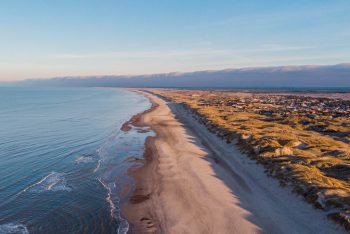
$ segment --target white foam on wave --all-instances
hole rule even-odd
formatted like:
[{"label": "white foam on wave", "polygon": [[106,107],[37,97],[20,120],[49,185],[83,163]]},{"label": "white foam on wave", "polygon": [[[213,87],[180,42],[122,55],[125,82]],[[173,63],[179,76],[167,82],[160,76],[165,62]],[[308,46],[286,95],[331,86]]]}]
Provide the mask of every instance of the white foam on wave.
[{"label": "white foam on wave", "polygon": [[109,185],[105,184],[102,180],[103,179],[98,178],[99,181],[102,185],[107,191],[107,195],[106,200],[109,204],[110,208],[110,214],[112,218],[115,218],[115,214],[114,216],[116,209],[115,204],[113,202],[111,196],[112,196],[111,193],[111,184]]},{"label": "white foam on wave", "polygon": [[[113,219],[117,220],[118,224],[118,234],[125,234],[128,232],[129,228],[129,223],[125,219],[120,216],[120,212],[112,198],[112,188],[115,188],[115,184],[113,183],[106,184],[101,178],[98,178],[98,180],[107,191],[107,195],[106,200],[108,202],[110,209],[110,214],[112,218]],[[117,203],[119,203],[119,199],[115,199],[117,200]]]},{"label": "white foam on wave", "polygon": [[0,233],[3,234],[29,234],[27,227],[22,224],[10,223],[6,223],[8,224],[1,224],[0,227]]},{"label": "white foam on wave", "polygon": [[100,158],[97,162],[97,164],[93,172],[96,173],[99,169],[101,165],[101,160]]},{"label": "white foam on wave", "polygon": [[96,150],[96,155],[97,155],[99,159],[98,158],[96,166],[93,172],[96,173],[99,169],[100,168],[102,159],[101,154],[101,149],[102,145],[100,148]]},{"label": "white foam on wave", "polygon": [[116,140],[118,136],[121,131],[117,131],[119,132],[113,132],[105,142],[101,145],[99,147],[96,151],[96,154],[98,157],[97,163],[95,168],[93,172],[95,173],[99,170],[101,166],[101,162],[105,160],[106,159],[106,155],[108,155],[112,152],[114,152],[115,148],[114,148]]},{"label": "white foam on wave", "polygon": [[67,185],[65,177],[65,173],[51,172],[50,174],[44,177],[44,178],[30,186],[24,189],[23,192],[27,192],[26,191],[38,193],[48,191],[69,191],[73,190],[69,187]]},{"label": "white foam on wave", "polygon": [[76,158],[75,162],[79,164],[82,163],[90,163],[95,161],[93,157],[89,156],[78,156],[80,157]]}]

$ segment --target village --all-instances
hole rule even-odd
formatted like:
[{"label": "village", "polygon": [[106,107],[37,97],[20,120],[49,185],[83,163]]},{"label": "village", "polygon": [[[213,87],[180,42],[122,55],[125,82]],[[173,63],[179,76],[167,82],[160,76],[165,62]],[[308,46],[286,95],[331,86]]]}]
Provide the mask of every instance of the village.
[{"label": "village", "polygon": [[209,98],[199,100],[201,106],[211,105],[222,106],[228,106],[232,107],[232,111],[246,111],[269,116],[273,115],[287,117],[294,114],[306,115],[310,118],[329,117],[327,118],[350,117],[350,101],[339,99],[318,98],[306,97],[302,96],[284,95],[253,94],[251,95],[244,95],[244,97],[229,95],[213,95]]}]

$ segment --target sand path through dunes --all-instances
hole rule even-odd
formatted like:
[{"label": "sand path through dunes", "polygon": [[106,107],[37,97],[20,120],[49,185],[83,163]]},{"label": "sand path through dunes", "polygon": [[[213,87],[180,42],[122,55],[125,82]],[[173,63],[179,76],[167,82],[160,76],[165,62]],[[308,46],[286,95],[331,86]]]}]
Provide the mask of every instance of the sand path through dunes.
[{"label": "sand path through dunes", "polygon": [[[124,214],[131,224],[131,231],[138,233],[271,233],[339,233],[332,224],[319,212],[315,211],[306,204],[281,189],[262,173],[250,162],[238,159],[229,161],[226,159],[239,154],[238,158],[242,156],[208,133],[204,127],[199,125],[186,111],[176,104],[169,104],[156,96],[144,93],[153,103],[157,103],[158,107],[142,116],[139,124],[150,126],[156,133],[155,137],[148,139],[145,157],[147,161],[143,167],[131,170],[131,174],[136,180],[136,190],[132,201],[123,208]],[[292,202],[284,199],[294,199]],[[294,209],[300,209],[300,214]],[[277,197],[281,196],[283,201]]]}]

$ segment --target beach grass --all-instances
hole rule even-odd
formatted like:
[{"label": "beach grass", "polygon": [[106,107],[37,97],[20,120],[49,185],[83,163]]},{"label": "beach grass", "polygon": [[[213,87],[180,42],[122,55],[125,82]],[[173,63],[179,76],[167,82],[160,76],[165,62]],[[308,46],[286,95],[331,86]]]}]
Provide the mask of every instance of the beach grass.
[{"label": "beach grass", "polygon": [[[286,113],[261,114],[261,110],[267,111],[271,109],[276,110],[273,105],[257,101],[262,94],[212,91],[160,89],[150,91],[173,102],[180,103],[192,113],[198,117],[200,122],[213,132],[221,137],[228,143],[236,142],[247,155],[264,165],[267,174],[279,179],[281,186],[291,186],[294,190],[317,208],[327,211],[330,217],[343,224],[349,230],[350,200],[350,148],[349,144],[350,128],[350,118],[346,115],[333,118],[330,114],[319,111],[313,117],[301,111],[295,110],[286,116],[282,115]],[[347,109],[350,102],[341,102]],[[237,105],[243,97],[246,103]],[[316,97],[308,97],[311,103]],[[285,108],[276,108],[282,112]]]}]

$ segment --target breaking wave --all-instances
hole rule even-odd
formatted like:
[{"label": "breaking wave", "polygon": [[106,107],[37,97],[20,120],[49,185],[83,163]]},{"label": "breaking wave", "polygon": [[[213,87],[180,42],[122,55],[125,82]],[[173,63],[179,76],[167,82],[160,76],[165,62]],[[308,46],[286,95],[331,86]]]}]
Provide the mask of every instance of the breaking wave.
[{"label": "breaking wave", "polygon": [[91,163],[95,161],[95,159],[93,157],[89,156],[78,156],[80,157],[76,158],[75,162],[79,164],[82,163]]},{"label": "breaking wave", "polygon": [[121,217],[119,208],[119,200],[118,196],[113,196],[113,190],[115,194],[117,187],[116,189],[116,183],[106,183],[100,178],[98,178],[98,180],[106,190],[107,191],[107,195],[106,200],[109,205],[111,218],[117,221],[118,225],[118,234],[125,234],[128,232],[129,228],[129,223],[125,219]]},{"label": "breaking wave", "polygon": [[23,192],[29,191],[30,192],[38,193],[48,191],[69,191],[73,190],[71,188],[67,186],[67,183],[65,177],[65,173],[51,172],[50,174],[44,177],[44,178],[30,186],[24,189]]},{"label": "breaking wave", "polygon": [[21,224],[11,223],[6,223],[8,224],[4,224],[0,225],[0,233],[3,234],[29,234],[27,227]]}]

